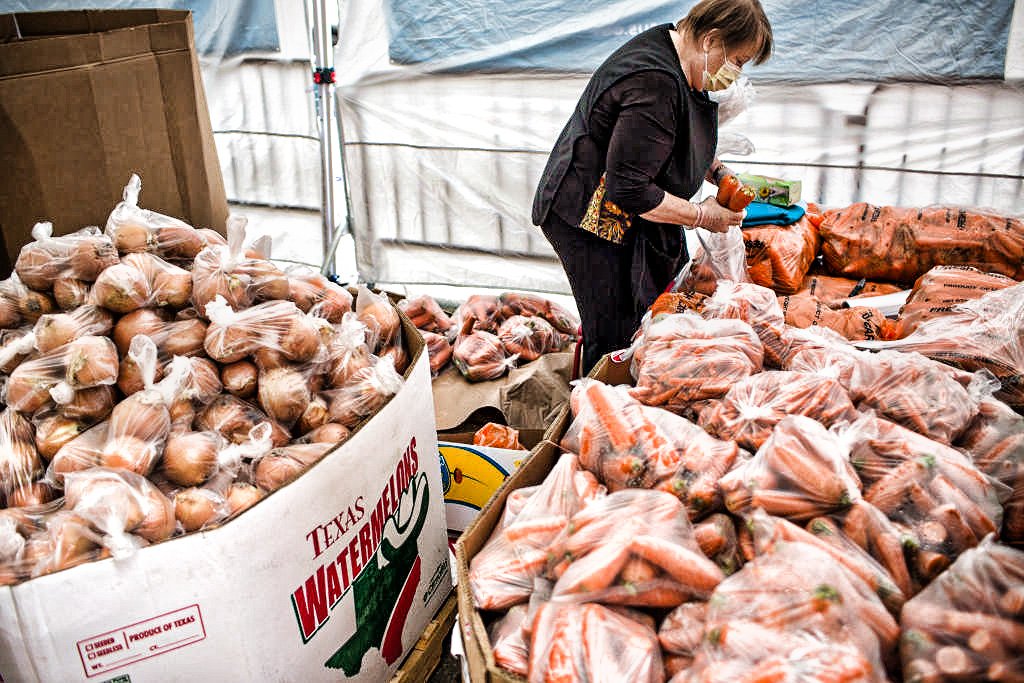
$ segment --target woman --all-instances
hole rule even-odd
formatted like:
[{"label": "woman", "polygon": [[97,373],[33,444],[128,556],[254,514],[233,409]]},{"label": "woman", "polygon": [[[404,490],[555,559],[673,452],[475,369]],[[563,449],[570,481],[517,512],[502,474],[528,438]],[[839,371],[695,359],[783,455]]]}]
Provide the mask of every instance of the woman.
[{"label": "woman", "polygon": [[770,56],[773,42],[770,24],[758,0],[702,0],[674,27],[667,23],[639,34],[616,51],[596,70],[553,149],[534,198],[533,223],[540,226],[563,264],[580,313],[583,331],[582,369],[587,372],[604,354],[627,346],[645,310],[688,259],[681,226],[699,226],[719,233],[742,222],[743,214],[723,208],[711,197],[698,204],[689,202],[705,178],[715,183],[731,172],[714,157],[717,140],[717,104],[709,98],[708,91],[723,90],[736,80],[746,62],[762,63]]}]

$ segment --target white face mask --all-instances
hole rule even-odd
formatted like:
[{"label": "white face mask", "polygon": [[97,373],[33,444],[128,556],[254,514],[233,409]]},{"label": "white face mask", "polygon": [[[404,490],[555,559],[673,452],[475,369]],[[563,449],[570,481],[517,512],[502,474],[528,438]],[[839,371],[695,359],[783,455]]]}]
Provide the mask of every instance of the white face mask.
[{"label": "white face mask", "polygon": [[728,56],[724,52],[724,45],[723,52],[725,55],[725,60],[722,66],[713,75],[708,72],[708,52],[705,50],[705,67],[702,76],[705,91],[716,91],[723,90],[731,85],[741,74],[741,68],[729,60]]}]

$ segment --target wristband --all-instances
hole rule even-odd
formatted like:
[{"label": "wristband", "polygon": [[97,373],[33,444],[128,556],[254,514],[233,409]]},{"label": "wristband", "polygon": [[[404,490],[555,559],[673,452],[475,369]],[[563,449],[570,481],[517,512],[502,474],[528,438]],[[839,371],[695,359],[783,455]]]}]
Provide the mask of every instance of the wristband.
[{"label": "wristband", "polygon": [[694,220],[694,227],[703,227],[703,207],[699,204],[694,204],[696,211],[696,216]]}]

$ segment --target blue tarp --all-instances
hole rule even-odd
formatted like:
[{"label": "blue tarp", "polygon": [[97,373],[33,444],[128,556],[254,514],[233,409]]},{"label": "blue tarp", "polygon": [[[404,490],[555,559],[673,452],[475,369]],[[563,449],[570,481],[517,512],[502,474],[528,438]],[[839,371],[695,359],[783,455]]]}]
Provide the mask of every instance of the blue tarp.
[{"label": "blue tarp", "polygon": [[[747,69],[754,81],[821,82],[864,80],[956,81],[1003,78],[1013,0],[816,0],[762,0],[776,36],[775,55],[764,65]],[[443,71],[501,71],[538,70],[588,73],[632,35],[659,23],[675,23],[696,3],[658,0],[576,0],[521,0],[504,3],[491,0],[387,0],[390,57],[395,64],[418,64]]]},{"label": "blue tarp", "polygon": [[39,11],[57,11],[79,9],[160,9],[191,10],[194,14],[193,19],[196,47],[199,54],[230,55],[248,51],[275,51],[280,48],[273,0],[93,0],[73,2],[68,0],[0,0],[0,13]]}]

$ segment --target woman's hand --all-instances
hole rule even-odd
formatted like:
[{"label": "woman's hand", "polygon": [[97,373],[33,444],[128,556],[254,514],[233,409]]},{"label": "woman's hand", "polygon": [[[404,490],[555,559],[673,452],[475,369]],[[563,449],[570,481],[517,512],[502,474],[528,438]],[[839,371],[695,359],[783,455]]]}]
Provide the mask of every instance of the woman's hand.
[{"label": "woman's hand", "polygon": [[701,227],[713,232],[725,232],[731,225],[741,225],[747,211],[736,212],[720,205],[712,195],[696,205],[697,211],[697,219],[694,223],[695,227]]}]

